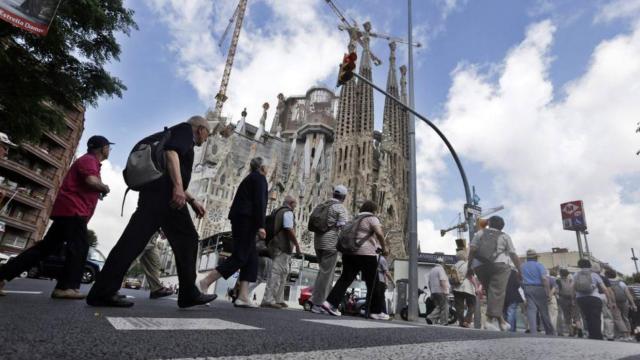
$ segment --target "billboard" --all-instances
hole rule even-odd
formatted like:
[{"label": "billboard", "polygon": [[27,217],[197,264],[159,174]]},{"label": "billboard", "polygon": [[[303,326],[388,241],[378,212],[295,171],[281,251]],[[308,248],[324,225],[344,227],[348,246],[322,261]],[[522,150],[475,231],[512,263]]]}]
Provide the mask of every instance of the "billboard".
[{"label": "billboard", "polygon": [[22,29],[37,35],[45,36],[47,33],[52,20],[61,0],[0,0],[0,19]]},{"label": "billboard", "polygon": [[565,230],[576,231],[585,231],[587,228],[586,220],[583,203],[580,199],[576,201],[573,201],[564,203],[560,205],[563,227]]}]

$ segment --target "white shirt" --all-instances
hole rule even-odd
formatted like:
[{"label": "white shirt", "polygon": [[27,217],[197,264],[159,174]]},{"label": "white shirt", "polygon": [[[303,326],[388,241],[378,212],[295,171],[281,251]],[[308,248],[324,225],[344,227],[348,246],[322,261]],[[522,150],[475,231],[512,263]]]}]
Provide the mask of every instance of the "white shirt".
[{"label": "white shirt", "polygon": [[475,295],[475,287],[471,281],[466,277],[467,272],[468,262],[463,260],[459,260],[454,266],[457,272],[460,279],[462,279],[462,283],[458,286],[453,289],[458,292],[462,292],[467,293],[471,295]]},{"label": "white shirt", "polygon": [[[427,282],[430,290],[432,294],[435,293],[439,293],[448,294],[449,290],[448,287],[448,278],[444,269],[441,264],[440,266],[439,264],[430,270],[427,276]],[[441,287],[441,281],[447,282],[444,288]]]}]

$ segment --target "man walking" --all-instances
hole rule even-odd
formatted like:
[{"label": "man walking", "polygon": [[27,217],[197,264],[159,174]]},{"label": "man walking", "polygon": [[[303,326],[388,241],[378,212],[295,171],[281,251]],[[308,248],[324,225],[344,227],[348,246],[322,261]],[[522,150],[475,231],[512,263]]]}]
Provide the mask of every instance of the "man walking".
[{"label": "man walking", "polygon": [[316,232],[314,236],[314,246],[319,265],[318,274],[314,283],[311,301],[313,305],[311,311],[320,314],[325,312],[321,306],[331,290],[333,285],[333,281],[338,254],[336,247],[339,230],[348,222],[348,213],[343,203],[347,195],[347,188],[341,184],[334,187],[333,198],[318,206],[327,206],[326,225],[328,230],[322,233]]},{"label": "man walking", "polygon": [[448,305],[449,281],[445,270],[443,267],[444,262],[443,258],[439,257],[436,260],[436,266],[430,270],[427,276],[428,282],[427,280],[428,286],[431,292],[431,298],[435,306],[434,310],[426,317],[434,324],[448,325],[449,306]]},{"label": "man walking", "polygon": [[547,335],[554,335],[554,329],[550,319],[548,306],[551,293],[547,272],[543,265],[537,261],[538,256],[535,250],[529,249],[526,253],[526,261],[521,268],[523,280],[523,287],[527,303],[527,316],[529,323],[531,334],[537,334],[537,313],[539,313],[541,321]]},{"label": "man walking", "polygon": [[[560,268],[560,277],[556,281],[558,289],[558,304],[561,311],[564,322],[564,327],[568,330],[568,335],[572,337],[576,335],[578,330],[582,327],[577,325],[580,321],[577,311],[576,298],[573,281],[569,276],[569,271],[565,268]],[[563,335],[564,331],[560,327],[556,330],[559,335]]]},{"label": "man walking", "polygon": [[520,262],[510,237],[501,230],[505,227],[504,220],[498,216],[493,216],[488,219],[488,227],[477,232],[471,242],[470,247],[469,261],[471,265],[466,276],[471,277],[475,272],[487,294],[487,321],[484,328],[495,331],[507,331],[510,327],[503,317],[506,289],[511,270],[509,264],[510,258],[516,268],[520,268]]},{"label": "man walking", "polygon": [[66,241],[64,266],[51,297],[58,299],[82,299],[86,296],[79,292],[82,274],[89,248],[87,236],[87,224],[94,212],[99,198],[111,192],[109,187],[102,182],[100,176],[101,162],[109,157],[111,144],[104,136],[92,136],[87,143],[87,153],[76,160],[70,168],[64,179],[55,201],[50,217],[53,221],[43,240],[39,242],[0,268],[0,295],[3,295],[2,289],[6,280],[10,281],[22,272],[30,269],[47,256],[58,250]]},{"label": "man walking", "polygon": [[[475,277],[470,278],[466,277],[468,270],[467,251],[463,249],[456,252],[458,261],[454,266],[459,278],[462,279],[461,283],[453,289],[453,293],[455,301],[455,307],[460,326],[462,327],[469,328],[472,321],[475,309],[476,294]],[[465,304],[467,310],[465,315]]]},{"label": "man walking", "polygon": [[289,272],[289,265],[293,248],[294,246],[297,254],[301,253],[299,244],[296,237],[294,213],[297,203],[293,196],[287,195],[281,208],[275,210],[275,219],[274,224],[275,234],[268,246],[273,258],[271,275],[268,281],[261,306],[275,308],[279,309],[288,307],[284,300],[284,292],[285,286]]},{"label": "man walking", "polygon": [[[138,206],[117,243],[110,253],[87,298],[87,303],[92,306],[129,307],[134,303],[116,295],[123,278],[131,264],[144,249],[152,235],[161,227],[172,248],[177,265],[179,284],[178,306],[182,308],[205,304],[215,299],[216,295],[201,294],[195,286],[196,270],[196,261],[198,246],[198,235],[186,205],[188,203],[199,218],[205,215],[205,208],[186,191],[190,181],[194,157],[194,146],[201,146],[211,134],[211,126],[202,116],[194,116],[184,122],[170,128],[170,136],[165,143],[163,149],[167,165],[167,170],[164,176],[144,186],[139,195]],[[164,133],[158,133],[141,141],[149,143],[156,141]]]}]

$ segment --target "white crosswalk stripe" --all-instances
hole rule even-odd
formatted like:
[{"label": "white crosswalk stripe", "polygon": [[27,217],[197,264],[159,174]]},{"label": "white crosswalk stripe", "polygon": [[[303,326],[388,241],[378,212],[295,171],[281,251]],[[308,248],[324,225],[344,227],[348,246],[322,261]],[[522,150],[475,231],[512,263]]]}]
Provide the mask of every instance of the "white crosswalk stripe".
[{"label": "white crosswalk stripe", "polygon": [[107,317],[107,319],[116,330],[263,330],[260,328],[255,327],[227,321],[213,318],[153,318],[131,317]]},{"label": "white crosswalk stripe", "polygon": [[391,328],[414,328],[415,326],[410,325],[400,324],[396,322],[376,321],[358,320],[349,320],[333,319],[329,320],[309,319],[304,319],[301,321],[306,321],[316,323],[328,325],[332,325],[360,329],[368,329]]},{"label": "white crosswalk stripe", "polygon": [[44,293],[41,291],[26,291],[8,290],[4,290],[5,293],[12,294],[25,294],[34,295],[38,295]]}]

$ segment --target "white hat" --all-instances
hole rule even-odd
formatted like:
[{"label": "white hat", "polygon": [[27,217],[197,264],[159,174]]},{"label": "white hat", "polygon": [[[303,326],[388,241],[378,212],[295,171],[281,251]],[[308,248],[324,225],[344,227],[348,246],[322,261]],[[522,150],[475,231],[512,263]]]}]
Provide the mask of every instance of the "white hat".
[{"label": "white hat", "polygon": [[338,185],[334,187],[334,194],[344,196],[346,196],[348,192],[347,188],[343,185]]},{"label": "white hat", "polygon": [[2,132],[0,132],[0,142],[4,144],[8,145],[12,147],[17,147],[17,144],[11,142],[7,134]]}]

